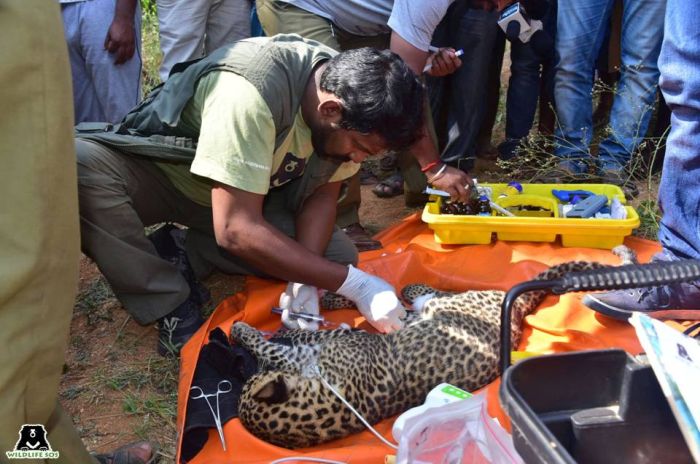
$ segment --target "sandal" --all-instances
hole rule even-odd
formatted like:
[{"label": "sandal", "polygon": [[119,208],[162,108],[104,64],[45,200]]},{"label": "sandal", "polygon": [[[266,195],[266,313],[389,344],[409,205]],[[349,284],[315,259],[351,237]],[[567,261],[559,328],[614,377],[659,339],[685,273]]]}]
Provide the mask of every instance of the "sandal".
[{"label": "sandal", "polygon": [[345,234],[349,237],[358,250],[360,252],[374,250],[382,248],[381,242],[372,238],[365,228],[359,223],[354,223],[342,229]]},{"label": "sandal", "polygon": [[[117,449],[111,453],[99,454],[93,454],[93,457],[101,464],[151,464],[155,463],[158,455],[158,447],[156,444],[146,441],[127,444]],[[149,451],[149,457],[142,456]]]},{"label": "sandal", "polygon": [[399,173],[395,173],[378,183],[371,191],[378,197],[383,198],[389,198],[403,194],[404,190],[403,183],[404,185],[403,176]]},{"label": "sandal", "polygon": [[396,170],[398,166],[398,162],[396,153],[391,153],[382,157],[379,161],[379,167],[382,171],[387,172],[391,172]]},{"label": "sandal", "polygon": [[361,185],[376,185],[379,181],[378,177],[374,174],[372,172],[369,168],[362,166],[359,172]]}]

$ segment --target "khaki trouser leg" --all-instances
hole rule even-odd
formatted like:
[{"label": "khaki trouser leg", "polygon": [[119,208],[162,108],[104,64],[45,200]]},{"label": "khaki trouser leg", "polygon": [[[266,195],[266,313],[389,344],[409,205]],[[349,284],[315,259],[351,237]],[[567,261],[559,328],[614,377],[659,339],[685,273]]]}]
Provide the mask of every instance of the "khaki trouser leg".
[{"label": "khaki trouser leg", "polygon": [[[0,88],[0,100],[4,104],[0,116],[0,151],[3,155],[3,167],[0,171],[0,194],[4,204],[0,219],[0,346],[0,452],[0,462],[6,462],[5,451],[14,449],[22,424],[48,424],[51,416],[58,413],[58,390],[76,291],[79,253],[78,214],[72,132],[73,111],[69,68],[58,3],[41,0],[3,0],[0,11]],[[61,420],[48,427],[48,440],[54,450],[60,453],[60,462],[85,463],[93,462],[69,420]]]},{"label": "khaki trouser leg", "polygon": [[341,45],[335,35],[335,30],[331,23],[326,19],[287,3],[276,0],[256,0],[256,6],[258,17],[266,35],[287,34],[295,33],[309,39],[315,40],[336,50],[341,50]]},{"label": "khaki trouser leg", "polygon": [[189,225],[194,222],[211,223],[211,209],[200,206],[188,199],[174,187],[160,169],[150,162],[136,157],[125,155],[95,142],[76,139],[80,209],[81,243],[83,251],[95,261],[125,309],[141,324],[151,323],[172,311],[189,296],[189,285],[174,265],[160,258],[144,231],[144,226],[170,221]]}]

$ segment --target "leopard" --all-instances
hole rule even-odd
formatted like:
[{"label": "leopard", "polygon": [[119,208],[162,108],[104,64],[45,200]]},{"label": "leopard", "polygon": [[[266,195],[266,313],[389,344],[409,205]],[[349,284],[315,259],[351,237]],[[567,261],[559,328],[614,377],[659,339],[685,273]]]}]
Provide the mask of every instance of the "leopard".
[{"label": "leopard", "polygon": [[[462,292],[445,292],[420,283],[403,288],[402,295],[406,303],[420,306],[403,328],[391,333],[383,334],[345,328],[318,331],[290,330],[272,340],[266,340],[260,332],[243,322],[233,323],[231,330],[231,340],[252,352],[259,364],[259,371],[246,381],[240,397],[238,412],[241,423],[253,435],[272,444],[290,449],[314,446],[362,431],[366,426],[329,387],[330,385],[372,425],[423,403],[428,392],[438,384],[446,382],[468,391],[475,391],[496,379],[499,374],[501,304],[506,292],[499,290],[469,290]],[[537,308],[546,295],[546,291],[533,291],[520,296],[513,305],[510,335],[515,347],[522,336],[522,320]],[[573,261],[553,266],[537,275],[535,279],[550,280],[570,272],[607,267],[594,261]]]}]

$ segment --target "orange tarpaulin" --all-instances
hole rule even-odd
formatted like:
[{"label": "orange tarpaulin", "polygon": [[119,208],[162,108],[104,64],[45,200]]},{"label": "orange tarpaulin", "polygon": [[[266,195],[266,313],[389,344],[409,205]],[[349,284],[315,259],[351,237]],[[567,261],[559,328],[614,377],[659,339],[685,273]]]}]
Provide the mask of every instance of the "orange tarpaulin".
[{"label": "orange tarpaulin", "polygon": [[[398,289],[410,283],[423,282],[443,290],[492,289],[507,290],[517,283],[528,280],[551,265],[572,260],[590,260],[616,265],[620,260],[608,250],[581,248],[565,248],[551,243],[498,242],[488,245],[442,246],[434,242],[432,233],[416,214],[377,236],[384,245],[384,249],[362,253],[359,267],[388,281]],[[518,349],[542,353],[618,347],[635,354],[641,351],[633,328],[628,324],[598,315],[581,304],[581,294],[568,294],[560,297],[548,296],[535,313],[526,318],[523,339]],[[288,456],[310,456],[355,463],[383,462],[385,455],[395,453],[367,431],[314,448],[298,450],[289,450],[266,444],[248,433],[235,418],[223,426],[228,450],[224,452],[215,429],[210,429],[208,443],[190,463],[261,463]],[[279,282],[248,278],[246,290],[223,301],[208,321],[184,348],[181,357],[178,410],[179,451],[184,423],[186,402],[198,355],[210,330],[218,326],[228,334],[233,321],[242,320],[264,330],[277,330],[280,326],[279,316],[270,313],[286,284]],[[660,248],[658,243],[631,237],[626,239],[625,244],[636,251],[641,262],[647,262]],[[372,329],[355,310],[325,312],[327,320],[339,322],[344,321],[363,328]],[[498,403],[498,380],[485,387],[489,402],[489,413],[505,424],[509,423]],[[392,418],[377,424],[377,429],[391,440]]]}]

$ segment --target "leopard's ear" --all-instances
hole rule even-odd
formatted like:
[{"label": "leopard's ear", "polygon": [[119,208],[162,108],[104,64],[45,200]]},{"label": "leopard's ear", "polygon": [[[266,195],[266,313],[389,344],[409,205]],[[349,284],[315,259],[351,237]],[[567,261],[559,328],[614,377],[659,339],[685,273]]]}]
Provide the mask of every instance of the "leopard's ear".
[{"label": "leopard's ear", "polygon": [[251,393],[253,398],[259,401],[271,404],[285,403],[290,397],[288,385],[287,384],[283,376],[279,374],[259,383]]}]

